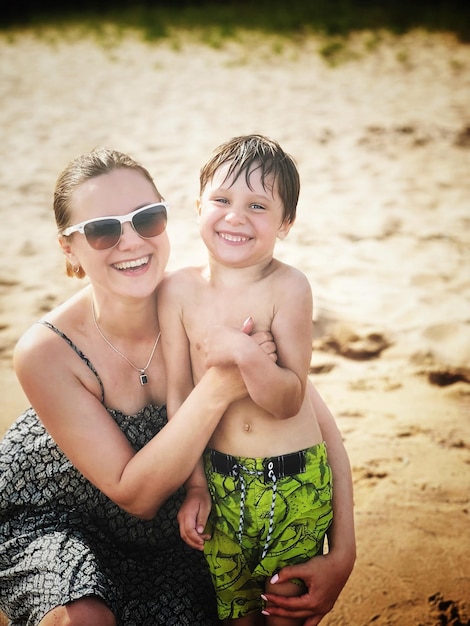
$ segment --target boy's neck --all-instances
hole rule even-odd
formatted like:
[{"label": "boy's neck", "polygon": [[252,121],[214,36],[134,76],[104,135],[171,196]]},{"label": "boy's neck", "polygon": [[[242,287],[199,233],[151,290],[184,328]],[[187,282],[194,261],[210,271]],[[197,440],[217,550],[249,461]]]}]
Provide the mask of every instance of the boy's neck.
[{"label": "boy's neck", "polygon": [[263,262],[255,265],[250,265],[245,267],[241,266],[230,266],[222,264],[210,257],[205,270],[210,281],[219,284],[227,284],[232,287],[237,284],[252,284],[266,277],[277,267],[279,262],[273,257],[263,260]]}]

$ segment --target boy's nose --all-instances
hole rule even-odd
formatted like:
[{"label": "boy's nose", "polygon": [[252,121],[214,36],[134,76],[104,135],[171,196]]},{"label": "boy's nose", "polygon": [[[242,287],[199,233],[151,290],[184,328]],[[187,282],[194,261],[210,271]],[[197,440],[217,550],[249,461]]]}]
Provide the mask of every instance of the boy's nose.
[{"label": "boy's nose", "polygon": [[228,223],[233,224],[240,224],[245,222],[245,214],[243,209],[237,209],[233,207],[232,207],[229,212],[226,213],[225,219]]}]

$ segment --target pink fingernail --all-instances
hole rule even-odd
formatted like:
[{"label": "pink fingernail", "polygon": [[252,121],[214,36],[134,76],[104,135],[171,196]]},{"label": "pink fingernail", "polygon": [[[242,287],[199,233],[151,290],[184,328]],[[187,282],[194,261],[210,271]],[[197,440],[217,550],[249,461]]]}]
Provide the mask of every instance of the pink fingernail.
[{"label": "pink fingernail", "polygon": [[278,574],[274,574],[276,575],[273,575],[270,581],[271,584],[274,584],[278,582],[279,578]]},{"label": "pink fingernail", "polygon": [[264,615],[269,616],[270,614],[268,611],[264,610],[263,610],[260,612]]},{"label": "pink fingernail", "polygon": [[263,601],[267,601],[267,597],[265,595],[261,594],[261,598]]}]

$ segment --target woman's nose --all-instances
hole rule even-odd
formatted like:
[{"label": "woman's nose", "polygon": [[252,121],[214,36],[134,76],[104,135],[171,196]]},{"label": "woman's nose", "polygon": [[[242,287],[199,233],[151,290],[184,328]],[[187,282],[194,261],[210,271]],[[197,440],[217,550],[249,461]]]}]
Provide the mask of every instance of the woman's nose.
[{"label": "woman's nose", "polygon": [[141,238],[135,230],[132,225],[130,221],[121,224],[121,236],[119,244],[123,247],[131,247],[136,245],[141,242]]}]

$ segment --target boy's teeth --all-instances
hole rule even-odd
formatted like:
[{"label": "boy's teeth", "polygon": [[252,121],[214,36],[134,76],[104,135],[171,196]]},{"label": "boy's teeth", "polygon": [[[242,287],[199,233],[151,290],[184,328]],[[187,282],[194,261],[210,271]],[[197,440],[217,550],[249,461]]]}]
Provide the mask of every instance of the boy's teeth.
[{"label": "boy's teeth", "polygon": [[232,235],[225,233],[221,233],[221,237],[227,240],[235,242],[239,242],[248,240],[248,237],[239,235],[238,236]]}]

